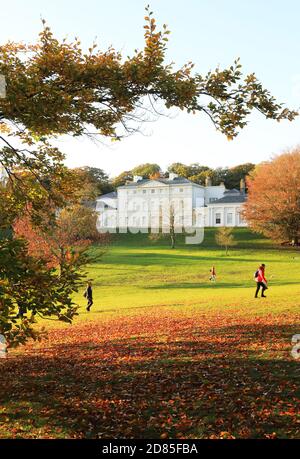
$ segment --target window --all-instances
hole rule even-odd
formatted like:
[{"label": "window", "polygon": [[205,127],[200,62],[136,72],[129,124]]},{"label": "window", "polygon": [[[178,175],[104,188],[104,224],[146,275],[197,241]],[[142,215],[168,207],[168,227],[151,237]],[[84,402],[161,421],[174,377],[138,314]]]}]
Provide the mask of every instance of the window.
[{"label": "window", "polygon": [[153,189],[151,189],[151,193],[155,193],[155,190]]},{"label": "window", "polygon": [[135,190],[132,192],[135,194],[138,192]]},{"label": "window", "polygon": [[147,190],[143,190],[143,194],[146,194]]},{"label": "window", "polygon": [[221,224],[221,213],[216,213],[215,218],[215,223],[217,224]]},{"label": "window", "polygon": [[227,223],[228,225],[232,225],[233,223],[233,215],[232,213],[228,213],[227,216]]},{"label": "window", "polygon": [[184,191],[183,188],[180,188],[179,191],[182,192]]}]

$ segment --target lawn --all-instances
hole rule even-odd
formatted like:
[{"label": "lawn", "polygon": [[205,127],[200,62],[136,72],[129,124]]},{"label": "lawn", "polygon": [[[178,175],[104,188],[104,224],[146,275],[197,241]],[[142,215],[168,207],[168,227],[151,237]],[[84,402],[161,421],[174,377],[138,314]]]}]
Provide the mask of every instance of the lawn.
[{"label": "lawn", "polygon": [[[97,261],[100,248],[94,247],[91,251],[96,261],[88,267],[88,277],[94,281],[94,305],[90,313],[86,313],[82,291],[75,298],[80,306],[79,315],[72,326],[50,321],[43,321],[48,330],[48,339],[40,343],[31,343],[10,352],[8,360],[0,362],[1,377],[0,396],[0,437],[29,438],[300,438],[299,395],[300,362],[290,356],[292,335],[300,332],[300,250],[278,247],[245,229],[235,229],[238,244],[227,256],[214,242],[214,230],[210,229],[205,232],[205,242],[199,246],[186,246],[180,236],[177,248],[172,250],[167,239],[153,242],[144,235],[124,235],[116,237],[105,256]],[[266,298],[255,299],[253,274],[260,262],[265,262],[269,288]],[[208,278],[212,263],[217,267],[217,284],[211,284]]]}]

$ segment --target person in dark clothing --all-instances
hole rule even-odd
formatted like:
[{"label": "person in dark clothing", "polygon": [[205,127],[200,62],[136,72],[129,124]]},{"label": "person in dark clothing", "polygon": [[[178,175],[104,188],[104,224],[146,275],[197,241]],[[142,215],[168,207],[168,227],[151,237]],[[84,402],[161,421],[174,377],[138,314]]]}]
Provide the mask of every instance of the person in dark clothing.
[{"label": "person in dark clothing", "polygon": [[267,281],[265,277],[265,264],[261,264],[261,265],[255,274],[255,280],[257,284],[255,296],[256,299],[260,290],[260,287],[262,290],[261,297],[266,297],[264,294],[265,290],[268,288],[267,285]]},{"label": "person in dark clothing", "polygon": [[16,318],[20,318],[23,319],[25,314],[27,313],[27,309],[25,305],[18,302],[17,301],[18,308],[18,312]]},{"label": "person in dark clothing", "polygon": [[84,295],[87,300],[87,305],[86,309],[89,313],[91,307],[93,304],[92,284],[90,281],[89,281],[87,285],[87,287],[85,291]]}]

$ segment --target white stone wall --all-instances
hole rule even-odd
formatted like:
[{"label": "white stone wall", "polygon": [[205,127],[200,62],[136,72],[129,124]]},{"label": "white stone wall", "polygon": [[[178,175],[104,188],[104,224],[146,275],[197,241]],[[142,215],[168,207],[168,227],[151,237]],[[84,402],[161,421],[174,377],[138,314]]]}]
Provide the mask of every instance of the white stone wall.
[{"label": "white stone wall", "polygon": [[96,211],[98,214],[97,227],[99,231],[102,228],[118,228],[118,201],[117,197],[113,198],[104,196],[103,198],[99,197],[96,201]]},{"label": "white stone wall", "polygon": [[223,203],[225,204],[214,205],[210,205],[207,209],[207,226],[214,227],[226,226],[227,227],[242,227],[247,226],[246,222],[242,218],[240,214],[242,209],[242,204],[238,203]]},{"label": "white stone wall", "polygon": [[119,226],[122,227],[157,228],[163,226],[168,226],[170,213],[173,212],[176,226],[192,224],[193,206],[193,186],[190,184],[165,184],[157,181],[154,181],[132,187],[120,187],[118,190]]},{"label": "white stone wall", "polygon": [[153,180],[140,185],[119,187],[117,191],[117,199],[100,197],[97,202],[97,210],[99,214],[98,227],[112,227],[113,225],[121,231],[127,232],[127,228],[147,230],[150,228],[157,231],[161,228],[167,231],[170,225],[170,214],[174,215],[175,228],[188,228],[196,224],[200,226],[210,227],[227,226],[246,226],[239,215],[242,204],[214,204],[215,200],[222,198],[226,190],[224,185],[204,187],[193,183],[174,183],[166,184]]},{"label": "white stone wall", "polygon": [[209,186],[205,188],[205,205],[208,205],[215,200],[220,199],[222,198],[226,189],[223,183],[222,185],[216,186]]}]

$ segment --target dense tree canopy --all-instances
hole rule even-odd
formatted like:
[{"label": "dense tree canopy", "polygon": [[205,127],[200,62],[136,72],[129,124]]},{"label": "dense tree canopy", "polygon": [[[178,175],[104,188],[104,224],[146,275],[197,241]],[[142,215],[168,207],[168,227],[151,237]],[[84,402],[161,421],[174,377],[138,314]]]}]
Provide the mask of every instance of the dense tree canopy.
[{"label": "dense tree canopy", "polygon": [[127,181],[131,181],[133,180],[133,176],[132,171],[124,171],[116,177],[112,179],[112,181],[111,182],[114,188],[115,189],[126,184]]},{"label": "dense tree canopy", "polygon": [[248,179],[248,198],[245,208],[245,217],[251,228],[275,240],[292,242],[296,244],[299,242],[300,232],[300,149],[297,148],[274,158],[271,162],[263,163],[257,167]]},{"label": "dense tree canopy", "polygon": [[86,203],[90,201],[94,201],[97,196],[108,193],[113,191],[113,185],[110,183],[108,175],[100,168],[85,166],[85,167],[73,169],[71,172],[74,176],[78,183],[77,194],[78,199]]},{"label": "dense tree canopy", "polygon": [[141,176],[144,178],[148,178],[155,175],[160,173],[160,166],[157,164],[145,163],[147,164],[142,164],[132,169],[132,174],[135,175]]},{"label": "dense tree canopy", "polygon": [[246,163],[231,168],[227,170],[227,172],[224,177],[224,181],[225,185],[228,189],[239,188],[241,179],[242,179],[249,175],[250,172],[255,169],[255,164],[251,163]]},{"label": "dense tree canopy", "polygon": [[[254,108],[266,117],[278,120],[295,118],[296,113],[281,106],[259,82],[254,73],[243,78],[239,61],[227,69],[211,71],[206,75],[192,74],[193,64],[189,63],[178,70],[174,70],[173,66],[164,62],[169,31],[164,24],[162,31],[158,31],[152,13],[148,11],[145,28],[145,46],[143,51],[136,51],[133,56],[123,60],[120,53],[112,48],[104,51],[97,50],[96,44],[92,45],[87,52],[83,52],[79,39],[72,43],[57,41],[49,27],[45,25],[36,44],[30,45],[8,43],[0,46],[0,73],[5,76],[7,84],[7,97],[0,100],[0,121],[3,129],[11,129],[13,124],[25,128],[30,134],[40,137],[52,135],[71,134],[76,136],[95,131],[105,136],[120,138],[122,131],[118,128],[123,127],[128,133],[133,129],[130,125],[130,121],[147,119],[149,108],[158,99],[162,100],[167,108],[176,107],[192,112],[202,112],[208,115],[217,128],[231,139],[247,124],[247,117]],[[150,97],[150,105],[145,104]]]}]

